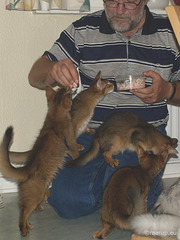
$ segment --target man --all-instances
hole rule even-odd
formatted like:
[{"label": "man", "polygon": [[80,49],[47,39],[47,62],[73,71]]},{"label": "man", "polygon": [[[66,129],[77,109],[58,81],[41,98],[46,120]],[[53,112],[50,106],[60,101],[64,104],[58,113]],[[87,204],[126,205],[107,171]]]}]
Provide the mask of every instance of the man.
[{"label": "man", "polygon": [[[32,86],[43,89],[48,85],[54,86],[58,83],[64,86],[68,86],[72,87],[79,83],[78,68],[81,81],[84,88],[88,87],[99,70],[102,70],[102,78],[115,82],[115,77],[129,74],[138,75],[143,73],[147,77],[146,88],[135,90],[130,90],[130,92],[119,92],[115,91],[107,95],[96,108],[90,127],[97,127],[113,112],[123,110],[130,110],[134,111],[145,120],[151,123],[164,133],[168,118],[167,101],[172,104],[180,104],[180,56],[178,47],[168,19],[165,19],[159,16],[153,16],[149,11],[147,4],[148,0],[138,0],[124,1],[104,0],[104,5],[105,11],[100,11],[82,18],[69,26],[66,30],[61,33],[60,37],[54,44],[50,50],[45,52],[43,56],[35,62],[29,74],[29,81]],[[116,169],[114,169],[107,165],[100,152],[95,159],[82,168],[61,170],[52,183],[51,194],[49,201],[60,215],[67,218],[74,218],[91,213],[101,206],[103,190],[110,177]],[[149,210],[155,202],[162,189],[161,174],[155,179],[149,194],[148,203]],[[123,155],[119,154],[120,163],[118,167],[127,166],[134,166],[138,163],[137,155],[133,152],[125,152]],[[88,149],[92,138],[91,136],[84,134],[77,139],[81,143]]]}]

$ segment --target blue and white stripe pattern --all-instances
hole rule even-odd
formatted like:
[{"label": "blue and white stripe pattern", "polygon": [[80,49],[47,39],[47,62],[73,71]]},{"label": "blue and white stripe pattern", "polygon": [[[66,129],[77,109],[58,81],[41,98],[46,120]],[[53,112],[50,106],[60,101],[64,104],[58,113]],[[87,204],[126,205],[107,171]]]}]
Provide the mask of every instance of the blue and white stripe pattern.
[{"label": "blue and white stripe pattern", "polygon": [[[180,80],[180,55],[177,43],[175,37],[168,19],[159,15],[152,14],[146,6],[146,20],[144,26],[134,36],[129,39],[122,34],[113,30],[110,26],[103,10],[83,17],[72,24],[64,31],[61,34],[50,50],[44,53],[53,61],[58,61],[69,57],[79,69],[81,80],[85,89],[89,86],[100,69],[102,72],[102,78],[115,82],[115,77],[120,75],[123,76],[129,74],[138,75],[145,71],[152,70],[158,72],[165,81]],[[127,91],[119,92],[115,90],[104,98],[96,108],[94,116],[91,123],[91,127],[96,127],[100,124],[114,111],[126,110],[130,110],[134,111],[144,119],[156,126],[166,125],[168,118],[168,112],[166,103],[162,102],[154,104],[147,104],[143,102],[138,98]],[[152,84],[152,80],[147,78],[146,85],[147,87]]]}]

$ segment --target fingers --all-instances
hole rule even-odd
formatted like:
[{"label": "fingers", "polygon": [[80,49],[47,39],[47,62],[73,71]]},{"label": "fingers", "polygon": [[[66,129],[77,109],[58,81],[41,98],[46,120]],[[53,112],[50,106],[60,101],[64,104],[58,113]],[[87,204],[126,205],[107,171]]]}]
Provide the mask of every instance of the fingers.
[{"label": "fingers", "polygon": [[160,74],[158,74],[158,73],[151,70],[144,72],[143,73],[144,76],[152,78],[152,79],[161,78]]},{"label": "fingers", "polygon": [[157,73],[153,71],[149,71],[142,73],[147,77],[151,77],[152,79],[152,85],[146,88],[130,90],[132,91],[130,92],[140,98],[143,102],[147,103],[152,104],[163,101],[164,99],[169,97],[172,91],[172,89],[171,84],[162,79],[162,77]]},{"label": "fingers", "polygon": [[142,89],[138,89],[130,90],[130,92],[140,98],[143,102],[148,103],[150,103],[151,104],[156,102],[156,96],[153,90],[153,87],[149,87]]},{"label": "fingers", "polygon": [[73,63],[70,59],[66,59],[61,61],[60,61],[54,64],[51,71],[51,75],[55,81],[56,81],[62,85],[63,86],[67,86],[71,88],[73,87],[74,83],[78,85],[79,79],[78,73]]},{"label": "fingers", "polygon": [[143,75],[146,75],[144,76],[152,78],[152,85],[146,88],[139,89],[135,89],[130,92],[132,93],[141,99],[143,102],[151,104],[158,102],[161,100],[162,100],[162,85],[162,81],[164,82],[159,74],[155,72],[150,70],[151,71],[144,72]]}]

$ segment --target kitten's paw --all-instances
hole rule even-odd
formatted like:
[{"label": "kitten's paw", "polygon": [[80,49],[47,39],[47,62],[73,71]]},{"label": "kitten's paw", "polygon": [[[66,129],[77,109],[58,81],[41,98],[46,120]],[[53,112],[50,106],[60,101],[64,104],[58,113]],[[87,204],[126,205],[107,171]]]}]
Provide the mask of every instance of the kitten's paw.
[{"label": "kitten's paw", "polygon": [[77,144],[78,151],[83,151],[85,149],[83,145],[79,144]]},{"label": "kitten's paw", "polygon": [[26,229],[22,229],[21,231],[21,235],[24,237],[29,236],[29,231]]},{"label": "kitten's paw", "polygon": [[37,210],[39,211],[43,211],[44,209],[44,208],[41,204],[37,206]]},{"label": "kitten's paw", "polygon": [[86,128],[86,131],[84,131],[88,134],[92,134],[91,135],[95,134],[95,129]]},{"label": "kitten's paw", "polygon": [[109,165],[114,168],[115,166],[116,168],[119,164],[119,160],[115,159],[113,161],[109,162]]},{"label": "kitten's paw", "polygon": [[96,231],[93,235],[93,238],[96,239],[103,239],[102,233],[100,231]]},{"label": "kitten's paw", "polygon": [[48,199],[50,196],[50,190],[48,189],[45,194],[44,196],[44,200],[47,205],[48,203]]},{"label": "kitten's paw", "polygon": [[34,228],[32,224],[29,222],[27,222],[27,228],[29,229],[33,229]]}]

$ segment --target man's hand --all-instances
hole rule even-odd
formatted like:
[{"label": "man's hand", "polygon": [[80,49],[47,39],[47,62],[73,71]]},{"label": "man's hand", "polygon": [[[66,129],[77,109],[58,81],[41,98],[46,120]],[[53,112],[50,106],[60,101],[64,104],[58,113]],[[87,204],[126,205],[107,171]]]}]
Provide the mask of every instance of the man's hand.
[{"label": "man's hand", "polygon": [[66,59],[55,63],[54,64],[50,73],[52,78],[56,81],[63,86],[70,86],[68,87],[73,88],[74,86],[74,82],[77,85],[79,81],[79,78],[78,73],[73,63],[70,59]]},{"label": "man's hand", "polygon": [[73,63],[70,59],[66,59],[58,62],[48,60],[50,59],[46,55],[41,57],[33,64],[28,76],[29,80],[29,82],[31,85],[40,89],[45,89],[47,85],[48,86],[56,86],[57,84],[58,83],[63,86],[72,88],[77,86],[79,79],[78,73]]},{"label": "man's hand", "polygon": [[167,82],[164,80],[162,78],[159,74],[153,71],[149,71],[142,73],[147,77],[151,77],[152,79],[152,84],[150,87],[139,89],[134,89],[129,91],[141,99],[143,102],[151,104],[163,101],[166,97],[168,99],[171,95],[173,91],[173,88],[171,83]]}]

